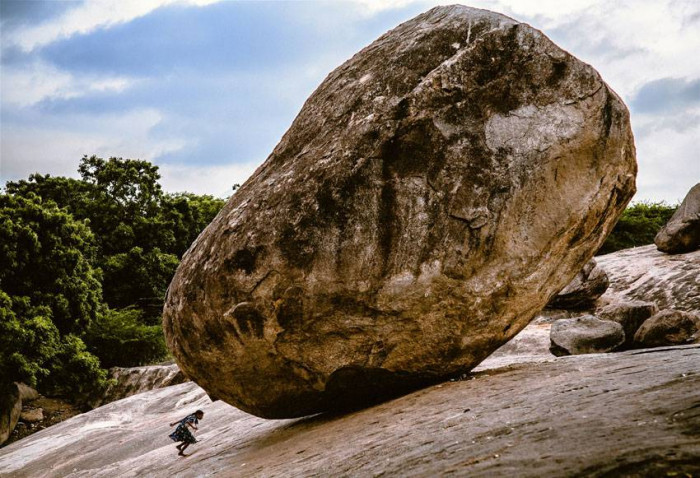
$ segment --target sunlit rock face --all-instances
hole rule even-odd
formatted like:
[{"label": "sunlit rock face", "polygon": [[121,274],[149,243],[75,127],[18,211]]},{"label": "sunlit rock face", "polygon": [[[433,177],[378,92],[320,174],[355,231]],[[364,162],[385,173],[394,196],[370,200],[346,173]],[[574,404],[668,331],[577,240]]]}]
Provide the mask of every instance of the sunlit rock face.
[{"label": "sunlit rock face", "polygon": [[263,165],[243,185],[187,252],[170,286],[164,312],[164,328],[168,344],[183,372],[214,396],[251,413],[268,418],[301,416],[341,406],[360,405],[469,370],[522,329],[544,305],[576,275],[601,245],[635,190],[635,153],[627,108],[593,68],[560,49],[538,30],[496,13],[459,6],[437,7],[391,30],[331,73],[306,102],[295,121]]}]

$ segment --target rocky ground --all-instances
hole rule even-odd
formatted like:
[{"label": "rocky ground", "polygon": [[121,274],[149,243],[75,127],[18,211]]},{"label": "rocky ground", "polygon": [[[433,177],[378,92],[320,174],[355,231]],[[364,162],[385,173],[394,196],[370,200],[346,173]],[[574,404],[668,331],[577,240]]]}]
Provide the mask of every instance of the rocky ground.
[{"label": "rocky ground", "polygon": [[[351,413],[290,420],[264,420],[246,414],[221,402],[211,403],[203,391],[191,382],[136,395],[83,414],[0,450],[0,476],[25,477],[59,476],[84,477],[115,476],[450,476],[693,476],[700,473],[700,345],[566,357],[481,371],[462,380],[437,385],[368,409]],[[180,458],[168,436],[168,423],[200,407],[206,411],[198,442],[189,457]]]},{"label": "rocky ground", "polygon": [[17,425],[10,435],[8,439],[2,446],[6,446],[14,442],[82,413],[80,407],[61,398],[52,398],[41,396],[39,398],[24,405],[22,412],[25,417],[33,415],[40,419],[29,421],[21,418]]},{"label": "rocky ground", "polygon": [[658,251],[653,244],[619,251],[596,258],[600,266],[609,274],[610,287],[603,297],[617,297],[629,300],[641,300],[655,302],[660,310],[670,308],[689,312],[700,311],[700,250],[683,254],[670,255]]}]

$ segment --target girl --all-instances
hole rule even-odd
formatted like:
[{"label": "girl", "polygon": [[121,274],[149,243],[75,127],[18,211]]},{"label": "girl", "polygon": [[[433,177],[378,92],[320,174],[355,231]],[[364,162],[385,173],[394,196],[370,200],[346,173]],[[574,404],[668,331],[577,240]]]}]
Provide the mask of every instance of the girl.
[{"label": "girl", "polygon": [[190,444],[198,442],[197,441],[189,429],[198,430],[197,423],[202,419],[204,414],[202,410],[197,410],[196,412],[187,416],[178,422],[174,422],[170,424],[171,427],[178,423],[178,425],[174,432],[168,436],[174,441],[183,442],[175,447],[179,450],[178,455],[185,456],[184,451]]}]

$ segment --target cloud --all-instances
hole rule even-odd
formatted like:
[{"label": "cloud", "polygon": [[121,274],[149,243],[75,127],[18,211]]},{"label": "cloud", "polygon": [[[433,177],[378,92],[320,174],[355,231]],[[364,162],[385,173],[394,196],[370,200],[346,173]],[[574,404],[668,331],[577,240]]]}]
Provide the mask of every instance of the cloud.
[{"label": "cloud", "polygon": [[[67,3],[72,6],[56,17],[55,13],[46,20],[38,24],[21,27],[13,36],[14,42],[25,51],[30,51],[36,48],[53,42],[58,39],[67,38],[77,34],[86,34],[96,30],[127,22],[145,15],[162,6],[175,3],[202,6],[213,3],[220,0],[103,0],[80,3]],[[13,2],[10,11],[17,12],[22,8],[27,9],[27,5],[20,7]],[[22,12],[25,17],[27,12]]]},{"label": "cloud", "polygon": [[233,192],[232,188],[234,184],[243,184],[260,164],[256,162],[248,162],[225,165],[202,166],[183,164],[166,164],[159,167],[161,178],[160,182],[165,190],[169,192],[192,192],[196,194],[211,194],[222,198],[230,196]]},{"label": "cloud", "polygon": [[[24,176],[35,170],[72,175],[82,154],[135,157],[153,161],[163,169],[165,187],[224,194],[268,156],[307,98],[329,72],[386,31],[433,6],[454,1],[364,0],[357,2],[227,2],[159,0],[155,1],[17,2],[2,0],[2,175]],[[695,0],[615,2],[600,0],[472,0],[469,5],[501,12],[542,30],[560,46],[594,66],[631,107],[640,168],[638,197],[675,200],[687,190],[681,171],[697,171],[694,145],[697,141],[698,103],[695,99],[700,63],[692,60],[700,49],[700,33],[697,28],[698,5]]]},{"label": "cloud", "polygon": [[187,142],[180,138],[163,138],[155,140],[149,136],[149,132],[161,122],[162,116],[158,111],[145,109],[132,111],[118,115],[111,114],[91,115],[66,115],[36,124],[31,115],[23,121],[16,120],[10,125],[3,125],[0,149],[0,180],[5,181],[23,178],[35,172],[44,174],[76,176],[79,161],[85,154],[105,157],[120,156],[131,158],[152,158],[185,147]]},{"label": "cloud", "polygon": [[123,91],[134,84],[134,80],[126,77],[89,75],[76,76],[45,62],[36,61],[14,68],[7,68],[0,79],[3,95],[3,103],[7,106],[29,107],[47,99],[69,99],[84,96],[96,92],[103,92],[107,91],[118,93]]},{"label": "cloud", "polygon": [[637,180],[638,194],[634,197],[635,201],[649,200],[654,201],[664,200],[670,203],[679,203],[692,186],[700,182],[700,163],[697,159],[697,140],[700,136],[700,107],[687,113],[681,114],[674,118],[668,118],[651,115],[639,115],[634,126],[637,148],[637,157],[639,164],[639,172]]},{"label": "cloud", "polygon": [[695,105],[700,104],[700,78],[693,79],[677,78],[661,78],[663,79],[654,80],[643,85],[631,101],[632,110],[642,113],[669,112],[686,109]]}]

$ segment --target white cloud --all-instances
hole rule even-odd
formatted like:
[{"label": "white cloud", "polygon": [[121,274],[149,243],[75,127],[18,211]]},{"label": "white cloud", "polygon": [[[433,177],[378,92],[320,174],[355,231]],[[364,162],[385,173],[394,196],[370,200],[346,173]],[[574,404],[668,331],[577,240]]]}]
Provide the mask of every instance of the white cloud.
[{"label": "white cloud", "polygon": [[133,85],[136,80],[125,77],[107,77],[85,76],[76,77],[65,71],[60,70],[53,66],[39,61],[20,67],[6,68],[2,75],[2,103],[9,106],[25,107],[33,105],[45,99],[65,99],[83,96],[90,93],[106,91],[120,92]]},{"label": "white cloud", "polygon": [[691,187],[700,182],[700,163],[697,159],[697,143],[700,138],[700,107],[678,116],[638,115],[635,127],[635,132],[639,170],[637,181],[638,193],[633,200],[638,201],[646,200],[653,201],[665,200],[670,203],[679,203]]},{"label": "white cloud", "polygon": [[[82,156],[95,154],[101,157],[120,156],[127,158],[151,160],[165,153],[176,151],[186,146],[184,140],[178,138],[154,139],[149,135],[150,130],[161,122],[162,116],[158,111],[151,109],[144,109],[129,112],[122,115],[104,115],[90,116],[84,115],[62,116],[59,121],[52,124],[43,123],[37,126],[19,126],[15,125],[3,126],[0,150],[0,177],[2,181],[25,178],[30,174],[37,172],[54,175],[76,176],[78,163]],[[11,158],[10,162],[4,158]]]},{"label": "white cloud", "polygon": [[203,6],[217,2],[221,0],[91,0],[41,24],[25,28],[13,33],[11,41],[18,45],[25,51],[29,51],[57,40],[67,38],[77,34],[85,34],[100,28],[107,28],[114,25],[127,22],[139,17],[143,16],[160,7],[171,4],[178,4]]},{"label": "white cloud", "polygon": [[257,162],[246,162],[233,164],[209,166],[201,165],[190,165],[182,164],[176,165],[166,164],[158,166],[161,174],[161,183],[165,191],[172,192],[192,192],[198,194],[212,194],[219,197],[226,197],[232,194],[232,188],[234,184],[243,184],[261,163]]}]

